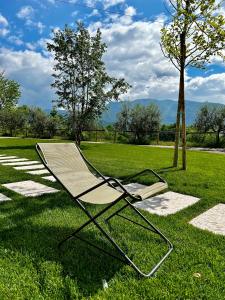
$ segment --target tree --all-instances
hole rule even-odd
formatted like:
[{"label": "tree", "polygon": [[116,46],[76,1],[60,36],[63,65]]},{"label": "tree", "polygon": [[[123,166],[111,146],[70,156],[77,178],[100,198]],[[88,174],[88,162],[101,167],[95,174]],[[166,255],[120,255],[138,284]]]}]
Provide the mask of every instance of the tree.
[{"label": "tree", "polygon": [[16,135],[16,131],[19,130],[23,129],[24,125],[25,125],[26,117],[21,109],[16,107],[11,107],[13,108],[4,108],[0,110],[0,125],[2,129],[6,132],[9,131],[10,136],[12,136]]},{"label": "tree", "polygon": [[225,106],[221,105],[221,106],[216,107],[205,105],[200,110],[197,115],[195,123],[195,127],[200,131],[206,132],[211,130],[216,133],[216,145],[218,146],[220,143],[220,135],[221,131],[225,129]]},{"label": "tree", "polygon": [[45,137],[45,132],[48,120],[48,117],[46,113],[40,108],[30,108],[29,115],[29,122],[30,128],[35,137],[41,137],[39,138]]},{"label": "tree", "polygon": [[56,93],[58,97],[56,101],[58,107],[62,107],[69,111],[72,118],[73,130],[76,142],[80,144],[82,132],[89,121],[98,118],[105,109],[107,103],[111,100],[118,100],[120,94],[125,93],[130,85],[123,79],[117,79],[108,75],[105,68],[105,65],[102,59],[103,55],[106,51],[106,44],[102,42],[101,33],[99,28],[94,36],[91,36],[89,32],[82,23],[77,23],[77,27],[76,31],[67,26],[62,30],[55,31],[52,43],[48,43],[47,47],[50,52],[53,52],[55,62],[53,78],[55,79],[52,87],[56,89]]},{"label": "tree", "polygon": [[50,113],[47,119],[46,124],[46,131],[49,138],[51,138],[55,135],[56,135],[58,129],[62,129],[63,121],[64,121],[62,115],[60,115],[55,107],[54,106]]},{"label": "tree", "polygon": [[172,11],[172,18],[171,23],[162,29],[161,43],[161,47],[164,54],[178,70],[180,75],[179,91],[176,126],[175,146],[173,166],[177,167],[178,163],[178,151],[180,132],[180,122],[182,119],[182,127],[181,131],[182,135],[182,166],[185,171],[187,165],[186,160],[186,128],[185,105],[185,92],[184,75],[185,69],[189,66],[200,68],[204,67],[206,63],[209,63],[212,56],[218,55],[222,56],[222,52],[225,42],[225,32],[223,28],[225,21],[223,16],[216,13],[218,6],[216,4],[216,0],[169,0]]},{"label": "tree", "polygon": [[147,106],[137,105],[132,108],[124,104],[122,111],[117,116],[118,120],[116,124],[118,129],[124,131],[129,130],[133,132],[134,136],[134,142],[139,144],[142,143],[146,143],[150,133],[158,131],[160,126],[160,112],[158,106],[154,104],[151,104]]},{"label": "tree", "polygon": [[121,110],[117,115],[117,122],[115,124],[116,129],[120,131],[127,131],[129,130],[130,122],[130,118],[131,108],[129,104],[129,102],[125,102],[122,104],[122,108]]},{"label": "tree", "polygon": [[208,131],[212,128],[213,113],[213,109],[208,106],[209,105],[205,105],[200,108],[200,109],[197,113],[196,119],[194,124],[198,131],[206,133]]},{"label": "tree", "polygon": [[16,105],[21,95],[20,88],[19,84],[16,81],[5,78],[4,73],[5,72],[1,72],[0,75],[0,110],[4,108],[8,108],[12,107]]}]

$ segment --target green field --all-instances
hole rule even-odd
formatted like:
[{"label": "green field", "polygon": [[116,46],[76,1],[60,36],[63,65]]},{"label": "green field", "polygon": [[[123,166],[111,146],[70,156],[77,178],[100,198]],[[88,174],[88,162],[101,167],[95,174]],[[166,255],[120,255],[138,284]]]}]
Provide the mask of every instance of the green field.
[{"label": "green field", "polygon": [[[146,168],[152,168],[160,173],[168,182],[170,190],[202,198],[198,203],[171,216],[162,217],[145,213],[148,218],[164,232],[174,244],[175,249],[153,278],[148,279],[140,278],[134,270],[116,260],[101,253],[78,240],[70,241],[63,247],[62,251],[58,251],[56,244],[86,220],[79,208],[74,205],[67,194],[58,183],[47,182],[39,176],[29,175],[22,171],[16,171],[11,167],[0,165],[0,184],[31,179],[44,184],[60,189],[60,193],[31,198],[25,198],[4,188],[1,184],[0,191],[14,200],[0,204],[0,228],[1,232],[0,247],[0,299],[120,299],[225,299],[225,238],[196,228],[188,224],[191,219],[210,208],[219,203],[225,203],[225,155],[188,151],[188,168],[187,172],[171,167],[173,151],[169,149],[150,148],[146,146],[140,146],[113,144],[93,144],[83,143],[81,147],[88,159],[105,175],[121,178]],[[141,265],[144,270],[149,270],[165,248],[157,238],[116,217],[112,220],[113,229],[113,235],[121,241],[121,245],[136,262]],[[28,139],[0,139],[0,154],[15,155],[32,159],[38,159],[35,149],[36,140]],[[84,237],[89,238],[106,249],[113,251],[96,230],[92,228],[82,233]],[[107,280],[109,288],[104,290],[102,286],[102,279]],[[195,273],[200,273],[196,278]],[[97,208],[91,210],[96,212]]]}]

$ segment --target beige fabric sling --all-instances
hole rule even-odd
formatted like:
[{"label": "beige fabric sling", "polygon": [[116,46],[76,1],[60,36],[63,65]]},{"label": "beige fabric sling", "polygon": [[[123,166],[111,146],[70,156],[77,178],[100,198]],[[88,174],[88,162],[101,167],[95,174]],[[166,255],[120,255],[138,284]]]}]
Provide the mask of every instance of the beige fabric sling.
[{"label": "beige fabric sling", "polygon": [[[69,191],[73,197],[75,197],[96,185],[102,182],[102,179],[96,177],[89,169],[78,149],[74,143],[37,143],[44,157],[46,165],[52,173],[65,187]],[[78,198],[85,202],[96,204],[105,204],[113,202],[121,196],[122,192],[118,191],[107,184],[101,186]],[[143,200],[150,196],[168,188],[167,183],[159,182],[138,191],[134,195],[139,195]]]}]

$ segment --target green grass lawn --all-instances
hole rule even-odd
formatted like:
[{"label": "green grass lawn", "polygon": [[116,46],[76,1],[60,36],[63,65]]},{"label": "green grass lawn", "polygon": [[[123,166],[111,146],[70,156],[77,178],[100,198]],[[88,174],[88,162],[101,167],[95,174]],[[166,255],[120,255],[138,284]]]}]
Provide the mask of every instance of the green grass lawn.
[{"label": "green grass lawn", "polygon": [[[78,240],[69,241],[59,253],[57,249],[57,243],[70,233],[86,219],[78,207],[73,204],[66,192],[62,191],[56,194],[44,195],[40,197],[25,198],[4,188],[1,184],[11,182],[32,179],[36,181],[60,189],[60,184],[45,181],[39,176],[31,176],[22,171],[16,171],[11,167],[0,165],[0,191],[14,200],[0,204],[0,299],[131,299],[225,299],[225,237],[200,230],[188,224],[191,219],[210,208],[219,203],[225,203],[225,155],[204,153],[192,151],[188,152],[188,168],[186,172],[171,167],[173,150],[169,149],[150,148],[143,146],[83,143],[82,148],[88,159],[102,172],[106,175],[122,178],[146,168],[152,168],[160,173],[168,182],[170,190],[200,197],[201,201],[190,207],[171,216],[161,217],[144,213],[149,219],[163,231],[174,244],[175,249],[153,278],[145,279],[138,276],[134,270],[116,260],[101,253]],[[113,235],[120,240],[120,244],[137,263],[147,272],[162,253],[165,248],[158,238],[116,217],[112,221],[113,229]],[[32,159],[38,159],[35,149],[36,140],[28,139],[0,139],[0,154],[15,155]],[[96,230],[92,229],[82,232],[82,235],[109,250],[113,251]],[[107,280],[109,288],[104,290],[102,286],[102,279]],[[96,212],[95,206],[91,211]],[[193,275],[200,272],[198,277]]]}]

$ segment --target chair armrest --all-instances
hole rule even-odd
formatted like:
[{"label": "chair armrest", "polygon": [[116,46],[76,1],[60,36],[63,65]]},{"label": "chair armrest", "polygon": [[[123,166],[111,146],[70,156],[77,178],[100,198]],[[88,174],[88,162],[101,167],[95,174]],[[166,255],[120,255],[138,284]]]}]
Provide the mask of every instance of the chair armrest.
[{"label": "chair armrest", "polygon": [[125,181],[127,181],[141,175],[144,175],[146,173],[150,173],[152,174],[162,182],[167,183],[161,176],[151,169],[146,169],[133,175],[129,176],[124,180],[123,179],[122,183]]},{"label": "chair armrest", "polygon": [[113,189],[115,187],[111,184],[110,183],[112,180],[115,184],[116,182],[116,185],[120,187],[124,194],[126,194],[132,198],[134,198],[134,196],[128,191],[127,190],[118,180],[112,177],[108,177],[110,178],[105,179],[101,182],[98,184],[93,186],[89,189],[79,194],[75,197],[74,197],[75,199],[79,198],[88,193],[98,188],[103,185],[108,183]]}]

